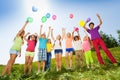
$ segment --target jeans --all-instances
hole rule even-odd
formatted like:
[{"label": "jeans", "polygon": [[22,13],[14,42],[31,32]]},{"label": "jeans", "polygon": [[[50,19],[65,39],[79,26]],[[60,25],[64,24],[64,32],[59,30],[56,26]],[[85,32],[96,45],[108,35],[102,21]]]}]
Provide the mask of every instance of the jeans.
[{"label": "jeans", "polygon": [[47,52],[47,56],[46,65],[45,66],[46,70],[49,69],[50,69],[51,57],[51,55],[52,57],[51,52]]}]

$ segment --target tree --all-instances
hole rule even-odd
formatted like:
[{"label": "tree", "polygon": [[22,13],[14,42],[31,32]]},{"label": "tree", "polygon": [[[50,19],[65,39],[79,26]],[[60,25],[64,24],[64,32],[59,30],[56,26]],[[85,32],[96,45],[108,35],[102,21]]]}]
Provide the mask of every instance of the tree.
[{"label": "tree", "polygon": [[117,30],[118,36],[118,41],[120,47],[120,30]]},{"label": "tree", "polygon": [[101,36],[105,43],[108,48],[117,47],[118,46],[118,42],[117,41],[111,34],[109,35],[108,35],[104,33],[102,32],[104,31],[100,31]]}]

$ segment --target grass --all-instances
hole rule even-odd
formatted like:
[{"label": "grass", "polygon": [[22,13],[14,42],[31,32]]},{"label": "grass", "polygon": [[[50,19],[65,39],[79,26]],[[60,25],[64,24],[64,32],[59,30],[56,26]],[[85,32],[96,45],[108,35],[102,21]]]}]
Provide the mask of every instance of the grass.
[{"label": "grass", "polygon": [[[66,70],[65,67],[66,65],[64,56],[62,59],[62,70],[60,72],[56,72],[55,65],[55,59],[52,59],[51,66],[51,67],[50,71],[47,71],[43,73],[41,73],[38,75],[36,75],[37,69],[37,62],[34,62],[33,65],[33,70],[31,75],[27,75],[26,77],[21,76],[23,75],[23,65],[15,64],[13,67],[12,71],[12,75],[10,76],[5,76],[3,80],[120,80],[120,68],[120,64],[116,67],[112,64],[108,58],[104,53],[105,52],[101,51],[102,54],[101,54],[105,63],[105,66],[101,67],[100,66],[97,59],[96,54],[94,51],[92,53],[94,61],[94,68],[92,69],[87,69],[85,65],[83,68],[77,69],[75,67],[75,55],[73,58],[73,70]],[[117,48],[111,48],[110,50],[118,62],[120,61],[120,47],[115,47]],[[0,68],[0,72],[1,74],[4,66],[1,65]]]}]

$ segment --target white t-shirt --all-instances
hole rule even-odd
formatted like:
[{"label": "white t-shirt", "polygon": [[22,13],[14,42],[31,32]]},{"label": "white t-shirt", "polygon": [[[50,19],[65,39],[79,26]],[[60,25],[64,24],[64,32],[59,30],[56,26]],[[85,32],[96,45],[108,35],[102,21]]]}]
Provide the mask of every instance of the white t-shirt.
[{"label": "white t-shirt", "polygon": [[73,41],[74,49],[77,50],[82,50],[82,44],[81,40],[77,40],[79,41]]},{"label": "white t-shirt", "polygon": [[56,40],[54,44],[54,49],[62,49],[62,45],[59,44],[61,43],[62,44],[61,40],[59,41],[60,40]]}]

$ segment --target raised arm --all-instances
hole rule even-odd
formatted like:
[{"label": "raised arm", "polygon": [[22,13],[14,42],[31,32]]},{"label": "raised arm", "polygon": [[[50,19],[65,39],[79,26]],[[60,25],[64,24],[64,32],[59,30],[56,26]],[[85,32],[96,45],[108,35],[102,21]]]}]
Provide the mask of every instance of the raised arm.
[{"label": "raised arm", "polygon": [[89,22],[86,21],[83,27],[87,32],[88,28],[87,29],[86,24]]},{"label": "raised arm", "polygon": [[62,28],[62,38],[63,40],[66,36],[66,32],[65,28]]},{"label": "raised arm", "polygon": [[74,32],[76,31],[73,31],[72,33],[72,37],[74,40]]},{"label": "raised arm", "polygon": [[37,42],[39,37],[37,33],[36,32],[35,35],[37,38]]},{"label": "raised arm", "polygon": [[26,42],[28,40],[27,37],[30,33],[28,31],[27,35],[26,33],[24,37],[23,37]]},{"label": "raised arm", "polygon": [[39,37],[41,37],[42,33],[42,29],[43,25],[40,25],[40,32]]},{"label": "raised arm", "polygon": [[49,29],[48,33],[47,38],[51,35],[50,34],[51,27],[49,27]]},{"label": "raised arm", "polygon": [[51,29],[51,37],[53,40],[54,42],[55,40],[53,34],[53,29]]},{"label": "raised arm", "polygon": [[85,35],[89,37],[86,31],[84,29]]},{"label": "raised arm", "polygon": [[17,34],[16,36],[19,36],[24,30],[28,23],[28,21],[26,21],[22,28],[20,30]]},{"label": "raised arm", "polygon": [[79,31],[77,31],[80,41],[81,39]]},{"label": "raised arm", "polygon": [[99,22],[98,26],[100,27],[102,23],[102,20],[99,14],[96,14],[99,20]]}]

